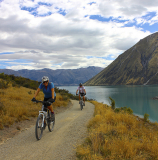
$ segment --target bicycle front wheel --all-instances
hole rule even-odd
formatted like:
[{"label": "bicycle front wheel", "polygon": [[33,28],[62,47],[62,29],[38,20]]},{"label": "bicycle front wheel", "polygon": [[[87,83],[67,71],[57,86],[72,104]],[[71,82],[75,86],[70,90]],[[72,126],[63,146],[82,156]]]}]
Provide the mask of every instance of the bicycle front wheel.
[{"label": "bicycle front wheel", "polygon": [[36,122],[35,131],[36,139],[39,140],[41,139],[43,133],[44,125],[42,128],[43,119],[43,115],[39,115]]},{"label": "bicycle front wheel", "polygon": [[80,105],[81,111],[83,108],[83,103],[81,101]]}]

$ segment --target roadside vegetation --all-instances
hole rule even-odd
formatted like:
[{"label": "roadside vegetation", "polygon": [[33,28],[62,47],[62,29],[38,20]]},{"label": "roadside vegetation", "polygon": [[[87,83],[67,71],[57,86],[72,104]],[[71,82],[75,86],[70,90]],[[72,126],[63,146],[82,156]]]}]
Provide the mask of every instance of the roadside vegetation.
[{"label": "roadside vegetation", "polygon": [[90,101],[95,105],[94,117],[89,121],[88,128],[88,136],[83,144],[77,147],[77,151],[76,153],[79,160],[147,160],[154,159],[154,160],[158,159],[158,123],[151,123],[148,119],[149,115],[145,114],[143,119],[136,116],[132,114],[134,112],[130,108],[124,107],[115,109],[114,101],[111,99],[111,106],[94,101]]},{"label": "roadside vegetation", "polygon": [[[143,119],[133,115],[133,111],[129,108],[125,107],[119,108],[115,108],[115,101],[109,97],[111,101],[110,106],[108,105],[91,100],[90,102],[95,105],[94,117],[89,121],[88,128],[88,136],[83,144],[77,147],[77,151],[76,153],[79,160],[140,160],[158,159],[158,123],[151,123],[149,120],[149,115],[145,113]],[[31,101],[38,86],[40,82],[30,80],[22,77],[18,77],[0,74],[0,129],[11,126],[13,123],[25,120],[29,120],[33,117],[38,117],[38,111],[41,110],[41,103],[34,103]],[[66,107],[71,99],[75,99],[78,100],[78,96],[75,96],[69,93],[69,91],[55,87],[55,91],[57,95],[56,102],[52,104],[54,108],[64,106]],[[38,100],[43,100],[44,96],[42,90],[37,97]]]},{"label": "roadside vegetation", "polygon": [[[38,88],[40,82],[35,81],[31,80],[21,77],[17,77],[13,75],[6,75],[2,73],[0,75],[0,129],[11,126],[13,123],[25,120],[30,120],[30,118],[39,116],[38,115],[40,109],[41,111],[41,103],[33,103],[31,100],[33,97],[37,88]],[[60,106],[66,107],[70,101],[70,97],[72,99],[78,99],[78,97],[71,94],[66,90],[62,89],[60,89],[56,87],[55,89],[56,95],[56,100],[53,104],[53,108],[55,109],[57,107],[62,107]],[[42,91],[40,91],[38,96],[37,97],[38,100],[43,100],[44,96]]]}]

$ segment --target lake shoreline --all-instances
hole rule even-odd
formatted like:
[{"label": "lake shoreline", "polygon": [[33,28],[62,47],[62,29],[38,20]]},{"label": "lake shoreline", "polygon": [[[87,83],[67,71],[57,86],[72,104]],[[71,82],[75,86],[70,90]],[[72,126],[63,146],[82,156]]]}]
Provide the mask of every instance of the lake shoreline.
[{"label": "lake shoreline", "polygon": [[[130,107],[135,115],[140,115],[142,118],[146,112],[147,115],[148,113],[149,115],[149,119],[154,122],[154,121],[158,121],[157,113],[158,113],[157,101],[156,100],[158,99],[153,99],[154,97],[158,97],[158,96],[155,95],[158,95],[158,85],[121,85],[117,86],[85,86],[86,92],[87,92],[86,96],[88,99],[92,99],[97,101],[101,103],[108,104],[109,106],[109,97],[110,97],[115,100],[116,108],[125,107]],[[70,93],[75,95],[76,94],[77,86],[57,86],[61,89],[65,89],[69,91]]]}]

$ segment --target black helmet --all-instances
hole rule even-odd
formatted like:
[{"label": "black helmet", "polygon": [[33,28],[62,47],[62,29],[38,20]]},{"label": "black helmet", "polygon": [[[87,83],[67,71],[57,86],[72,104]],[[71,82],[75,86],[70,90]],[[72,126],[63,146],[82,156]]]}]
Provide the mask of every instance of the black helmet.
[{"label": "black helmet", "polygon": [[82,86],[82,83],[80,83],[79,86]]},{"label": "black helmet", "polygon": [[42,79],[42,83],[49,80],[50,79],[46,76],[43,76]]}]

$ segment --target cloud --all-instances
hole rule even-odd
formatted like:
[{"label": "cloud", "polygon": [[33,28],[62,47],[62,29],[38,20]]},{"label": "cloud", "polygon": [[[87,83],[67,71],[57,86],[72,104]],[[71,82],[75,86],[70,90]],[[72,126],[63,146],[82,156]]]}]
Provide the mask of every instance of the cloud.
[{"label": "cloud", "polygon": [[[99,1],[83,0],[79,1],[65,0],[33,0],[35,1],[27,0],[3,0],[0,4],[0,54],[0,60],[5,60],[6,68],[21,69],[25,68],[32,69],[50,68],[54,69],[65,68],[74,68],[94,66],[106,67],[113,60],[98,58],[99,57],[107,57],[110,55],[115,58],[126,50],[131,47],[141,39],[152,33],[150,31],[143,29],[143,24],[147,23],[151,25],[158,22],[157,0],[153,0],[150,4],[148,0],[143,1],[137,0],[121,1],[97,0]],[[91,15],[96,15],[108,19],[105,21],[101,21],[98,19],[90,19]],[[14,52],[11,54],[2,54],[5,52]],[[87,56],[94,56],[88,60]],[[23,60],[27,60],[27,63],[23,63]],[[7,62],[12,60],[12,64]]]},{"label": "cloud", "polygon": [[40,6],[37,10],[38,13],[36,14],[40,15],[44,15],[49,13],[50,12],[50,8],[49,10],[48,6]]}]

